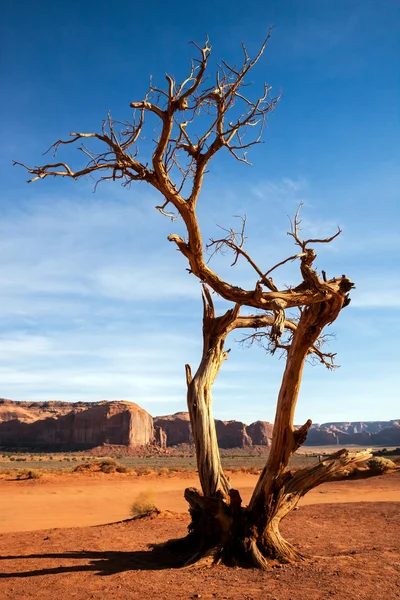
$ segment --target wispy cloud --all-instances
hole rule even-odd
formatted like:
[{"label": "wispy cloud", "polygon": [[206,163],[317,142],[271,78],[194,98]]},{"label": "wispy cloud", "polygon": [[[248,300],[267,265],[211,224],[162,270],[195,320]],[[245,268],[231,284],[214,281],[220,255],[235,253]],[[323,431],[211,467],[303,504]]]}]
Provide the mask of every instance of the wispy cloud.
[{"label": "wispy cloud", "polygon": [[372,277],[369,279],[365,278],[357,284],[357,288],[352,294],[352,306],[365,309],[396,309],[400,308],[400,280],[388,277],[387,279],[378,277]]},{"label": "wispy cloud", "polygon": [[296,200],[300,201],[305,194],[306,194],[308,185],[306,179],[302,178],[298,178],[294,179],[290,178],[283,178],[277,181],[269,180],[260,181],[253,186],[252,185],[251,192],[258,198],[267,201],[292,201]]},{"label": "wispy cloud", "polygon": [[[2,316],[12,313],[33,312],[40,302],[59,304],[63,315],[75,303],[81,304],[89,298],[98,300],[111,298],[133,302],[162,301],[168,298],[194,298],[201,294],[196,280],[188,275],[184,268],[184,262],[169,244],[158,237],[164,230],[155,223],[155,231],[145,234],[145,224],[148,217],[143,207],[120,205],[116,203],[102,204],[92,203],[80,205],[76,203],[61,202],[56,208],[50,203],[39,204],[37,209],[7,215],[0,223],[0,291],[2,298]],[[135,234],[131,231],[135,224]]]},{"label": "wispy cloud", "polygon": [[[5,214],[0,224],[0,352],[3,358],[0,376],[2,383],[0,395],[16,399],[86,401],[123,398],[137,402],[155,415],[185,409],[186,386],[183,367],[186,362],[196,369],[201,353],[201,304],[199,282],[187,273],[185,260],[166,240],[168,233],[179,230],[182,225],[165,220],[150,212],[154,203],[143,199],[132,205],[106,200],[84,203],[69,199],[55,202],[46,199],[34,206]],[[226,345],[234,349],[214,385],[215,413],[218,418],[239,418],[247,422],[258,418],[272,420],[284,362],[266,357],[260,349],[239,350],[232,334]],[[276,182],[265,182],[253,191],[259,200],[282,198],[281,221],[265,232],[264,224],[249,218],[248,249],[261,266],[267,268],[293,252],[293,241],[286,235],[287,215],[309,191],[309,184],[303,179],[283,179]],[[368,274],[357,265],[357,285],[349,311],[356,309],[358,315],[368,315],[383,307],[399,308],[400,287],[395,278]],[[331,377],[326,410],[318,407],[318,393],[309,382],[326,386],[325,376],[307,368],[298,418],[335,418],[331,411],[340,379]],[[218,257],[212,265],[231,282],[252,289],[256,277],[244,260],[231,270],[229,257]],[[303,230],[306,237],[323,237],[331,234],[337,224],[331,219],[318,218],[309,201],[303,212]],[[341,349],[346,359],[350,355],[342,337],[362,355],[361,343],[347,335],[351,313],[346,312],[338,341],[332,344],[332,350]],[[335,274],[342,273],[343,253],[321,250],[321,264]],[[280,285],[299,281],[298,264],[289,264],[274,279]],[[380,326],[369,330],[370,343],[375,344],[380,335]],[[217,311],[226,310],[226,304],[215,296]],[[356,399],[360,396],[354,379],[351,389]],[[369,326],[358,319],[358,332]],[[206,223],[210,226],[210,216],[205,215]]]}]

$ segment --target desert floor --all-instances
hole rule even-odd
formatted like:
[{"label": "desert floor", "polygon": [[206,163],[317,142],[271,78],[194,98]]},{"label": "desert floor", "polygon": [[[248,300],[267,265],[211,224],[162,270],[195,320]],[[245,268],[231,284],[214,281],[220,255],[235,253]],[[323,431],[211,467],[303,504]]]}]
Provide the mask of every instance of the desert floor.
[{"label": "desert floor", "polygon": [[[204,569],[182,569],[180,559],[157,545],[170,539],[185,536],[188,514],[161,513],[158,517],[115,523],[129,516],[129,508],[138,492],[152,490],[156,505],[164,511],[184,512],[186,508],[182,495],[184,487],[197,484],[194,477],[131,477],[121,474],[109,476],[102,474],[92,477],[74,475],[35,481],[0,480],[0,598],[5,599],[76,600],[97,599],[101,600],[210,598],[254,600],[321,600],[329,598],[340,600],[390,600],[400,598],[400,471],[375,478],[325,484],[308,495],[299,510],[291,514],[282,525],[284,536],[315,557],[303,563],[285,566],[271,564],[270,571],[220,567]],[[254,474],[232,474],[232,483],[239,488],[245,502],[256,481]]]},{"label": "desert floor", "polygon": [[[156,475],[136,477],[123,474],[111,474],[96,473],[89,476],[72,473],[59,476],[49,476],[44,479],[18,481],[10,479],[0,481],[0,533],[64,527],[101,525],[129,518],[131,505],[137,495],[142,492],[150,495],[159,509],[164,511],[187,512],[187,505],[183,497],[184,488],[198,485],[198,478],[193,474],[183,474],[179,476],[165,477]],[[361,502],[400,502],[400,472],[395,474],[357,481],[344,481],[324,484],[312,491],[303,498],[302,505],[307,504]],[[249,474],[231,474],[232,485],[240,491],[244,503],[246,504],[259,476]]]}]

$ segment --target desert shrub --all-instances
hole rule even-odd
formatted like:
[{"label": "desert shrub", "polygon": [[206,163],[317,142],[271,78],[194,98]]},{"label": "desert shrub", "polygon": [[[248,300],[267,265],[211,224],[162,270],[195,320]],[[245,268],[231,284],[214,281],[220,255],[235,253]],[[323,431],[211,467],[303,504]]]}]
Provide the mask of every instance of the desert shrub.
[{"label": "desert shrub", "polygon": [[158,475],[161,476],[166,476],[170,474],[170,469],[168,468],[160,468],[158,471]]},{"label": "desert shrub", "polygon": [[249,468],[248,471],[251,474],[258,475],[260,473],[260,469],[257,467],[253,466]]},{"label": "desert shrub", "polygon": [[150,515],[155,512],[159,512],[154,502],[153,492],[149,490],[139,493],[132,504],[130,510],[132,518],[136,519],[145,517]]},{"label": "desert shrub", "polygon": [[144,468],[140,468],[138,472],[139,472],[140,475],[154,475],[155,473],[155,472],[152,468],[146,467]]},{"label": "desert shrub", "polygon": [[235,474],[239,472],[240,472],[241,469],[238,467],[229,467],[228,471],[229,471],[233,474]]},{"label": "desert shrub", "polygon": [[14,461],[19,462],[25,462],[27,461],[27,457],[18,457],[14,459],[16,460]]},{"label": "desert shrub", "polygon": [[113,473],[115,472],[118,465],[115,460],[110,458],[111,459],[107,459],[100,461],[99,461],[98,465],[101,472],[109,474],[109,473]]},{"label": "desert shrub", "polygon": [[73,472],[84,472],[90,470],[92,470],[93,466],[91,463],[87,462],[88,463],[83,463],[76,466],[73,470]]},{"label": "desert shrub", "polygon": [[36,470],[31,469],[29,470],[28,471],[28,479],[38,479],[41,477],[41,473],[40,472]]},{"label": "desert shrub", "polygon": [[37,471],[30,469],[22,469],[17,472],[16,477],[16,478],[20,480],[25,479],[39,479],[41,474]]},{"label": "desert shrub", "polygon": [[187,471],[188,470],[182,467],[176,466],[175,467],[171,467],[171,469],[170,470],[175,473],[183,473]]},{"label": "desert shrub", "polygon": [[94,462],[90,462],[82,463],[76,466],[73,471],[75,472],[98,471],[103,472],[101,473],[109,474],[117,472],[121,473],[125,473],[129,472],[129,469],[123,465],[118,463],[113,459],[110,458],[102,460],[98,460]]},{"label": "desert shrub", "polygon": [[395,463],[391,460],[383,457],[372,457],[367,463],[369,468],[374,471],[376,472],[383,473],[388,470],[396,467]]},{"label": "desert shrub", "polygon": [[84,471],[89,470],[93,471],[95,470],[100,471],[104,473],[111,473],[115,472],[117,465],[116,461],[112,459],[107,459],[103,460],[99,460],[94,462],[87,462],[82,464],[75,467],[74,471]]},{"label": "desert shrub", "polygon": [[119,473],[127,473],[129,472],[129,468],[121,464],[117,464],[115,471]]}]

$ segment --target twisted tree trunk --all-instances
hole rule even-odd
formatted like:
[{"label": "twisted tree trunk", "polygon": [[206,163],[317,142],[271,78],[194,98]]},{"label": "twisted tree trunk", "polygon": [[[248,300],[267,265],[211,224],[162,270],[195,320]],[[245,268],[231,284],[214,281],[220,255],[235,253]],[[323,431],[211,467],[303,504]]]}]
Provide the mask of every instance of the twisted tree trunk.
[{"label": "twisted tree trunk", "polygon": [[224,345],[226,337],[233,327],[239,311],[239,307],[229,310],[222,317],[216,317],[212,299],[209,291],[204,285],[203,290],[203,351],[201,361],[193,378],[190,366],[186,364],[187,394],[187,401],[196,452],[197,464],[200,482],[204,496],[225,498],[229,493],[230,485],[222,470],[214,418],[212,412],[212,386],[223,362],[227,357],[229,351],[224,351]]},{"label": "twisted tree trunk", "polygon": [[222,363],[228,357],[223,347],[227,334],[236,327],[241,326],[238,319],[238,309],[231,310],[221,317],[216,317],[209,292],[205,289],[203,297],[204,307],[203,330],[203,355],[198,369],[193,378],[187,364],[188,402],[192,430],[196,448],[197,463],[202,491],[191,488],[186,490],[185,497],[189,504],[192,519],[189,537],[196,550],[189,562],[197,564],[221,562],[228,564],[251,564],[265,569],[270,558],[285,562],[303,559],[303,555],[281,536],[279,529],[280,521],[295,508],[302,496],[315,487],[345,472],[349,466],[365,460],[371,456],[369,451],[354,453],[343,450],[329,457],[318,465],[292,473],[287,469],[290,458],[305,440],[311,421],[307,421],[301,428],[294,430],[294,412],[299,392],[304,364],[311,348],[320,335],[324,326],[335,319],[342,306],[337,297],[319,305],[313,305],[303,310],[290,347],[278,399],[271,450],[248,506],[243,508],[239,492],[231,487],[223,472],[221,464],[211,403],[211,389]]},{"label": "twisted tree trunk", "polygon": [[[322,304],[304,308],[287,355],[286,367],[283,376],[277,404],[271,448],[267,462],[259,479],[249,504],[249,510],[254,516],[257,543],[267,555],[285,561],[290,561],[302,557],[280,536],[279,523],[297,504],[302,494],[299,494],[295,502],[287,491],[287,487],[292,475],[286,471],[290,458],[305,440],[312,421],[308,420],[300,429],[294,430],[294,415],[301,384],[303,368],[310,350],[320,335],[325,325],[335,319],[341,307],[337,302],[326,302]],[[311,486],[304,493],[322,482],[316,480],[314,486],[307,476],[307,481]]]}]

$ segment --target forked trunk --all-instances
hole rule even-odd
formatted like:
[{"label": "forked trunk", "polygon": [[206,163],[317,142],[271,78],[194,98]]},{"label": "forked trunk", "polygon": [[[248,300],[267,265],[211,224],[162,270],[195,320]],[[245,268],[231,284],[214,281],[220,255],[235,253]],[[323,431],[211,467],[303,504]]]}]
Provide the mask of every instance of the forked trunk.
[{"label": "forked trunk", "polygon": [[221,466],[214,419],[212,414],[211,389],[223,361],[227,356],[223,349],[227,334],[235,327],[236,311],[228,311],[224,316],[216,318],[210,295],[206,289],[203,296],[204,306],[203,333],[204,344],[202,358],[198,369],[193,378],[187,364],[188,404],[202,492],[192,488],[186,490],[185,497],[189,504],[192,519],[188,539],[193,544],[195,552],[189,562],[195,564],[222,562],[229,564],[249,564],[262,568],[266,568],[268,559],[276,559],[282,562],[290,562],[304,558],[291,544],[282,538],[279,528],[280,521],[295,508],[301,497],[311,489],[345,471],[348,466],[367,459],[371,453],[365,452],[352,454],[345,450],[337,453],[315,466],[292,473],[287,468],[291,456],[305,440],[311,421],[307,421],[301,428],[294,430],[294,413],[305,361],[310,350],[326,324],[335,319],[341,306],[333,302],[312,306],[304,309],[293,337],[286,364],[278,399],[271,450],[248,507],[243,507],[239,492],[231,488]]}]

